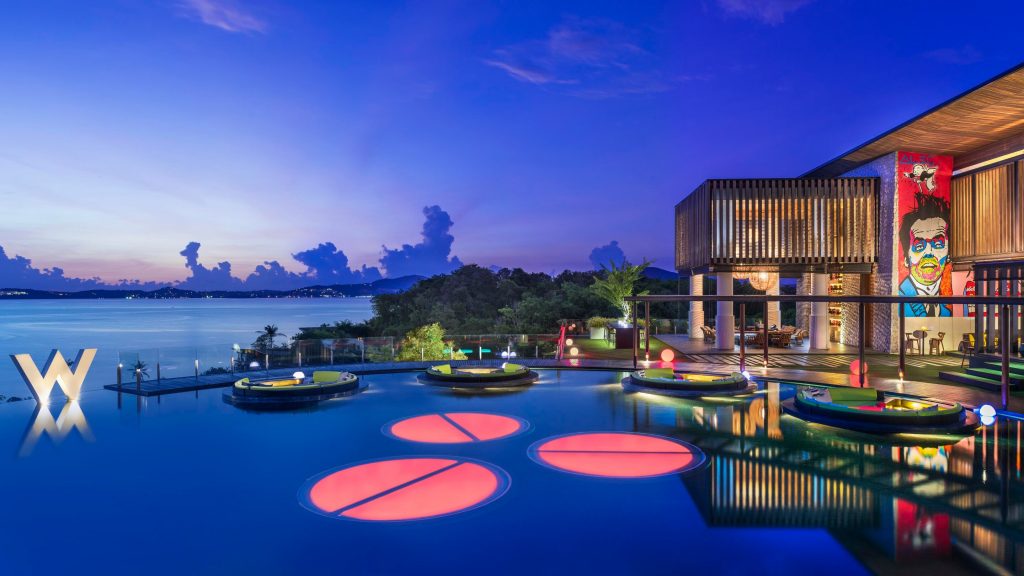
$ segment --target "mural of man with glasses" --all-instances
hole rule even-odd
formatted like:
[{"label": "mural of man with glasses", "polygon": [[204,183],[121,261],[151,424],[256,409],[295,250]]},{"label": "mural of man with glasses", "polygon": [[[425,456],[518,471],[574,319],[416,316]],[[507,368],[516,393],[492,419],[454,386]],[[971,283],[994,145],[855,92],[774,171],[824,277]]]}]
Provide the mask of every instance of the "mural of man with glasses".
[{"label": "mural of man with glasses", "polygon": [[[943,198],[920,191],[915,194],[916,206],[904,215],[900,223],[899,237],[905,265],[908,272],[899,285],[899,294],[903,296],[935,296],[952,294],[951,269],[949,258],[949,203]],[[914,303],[903,304],[906,317],[921,317],[952,316],[952,308],[946,304]]]}]

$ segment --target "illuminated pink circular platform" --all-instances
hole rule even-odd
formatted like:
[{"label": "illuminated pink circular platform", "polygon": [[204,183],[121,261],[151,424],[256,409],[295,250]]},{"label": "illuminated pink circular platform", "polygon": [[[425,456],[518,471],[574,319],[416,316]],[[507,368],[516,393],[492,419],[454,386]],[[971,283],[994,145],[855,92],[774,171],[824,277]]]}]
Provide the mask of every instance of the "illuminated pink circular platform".
[{"label": "illuminated pink circular platform", "polygon": [[704,461],[704,456],[700,449],[687,443],[664,437],[637,433],[602,432],[565,435],[543,440],[530,447],[530,456],[537,462],[557,470],[586,475],[613,478],[644,478],[684,472],[697,467]]},{"label": "illuminated pink circular platform", "polygon": [[527,423],[520,419],[504,415],[470,412],[446,412],[418,416],[401,420],[385,425],[384,433],[400,439],[426,443],[449,444],[480,442],[504,438],[524,432],[528,427]]},{"label": "illuminated pink circular platform", "polygon": [[302,505],[312,511],[329,517],[381,522],[419,520],[439,517],[475,509],[493,501],[503,495],[510,483],[508,475],[500,468],[475,460],[451,457],[409,457],[368,462],[325,472],[309,480],[300,491],[299,498]]}]

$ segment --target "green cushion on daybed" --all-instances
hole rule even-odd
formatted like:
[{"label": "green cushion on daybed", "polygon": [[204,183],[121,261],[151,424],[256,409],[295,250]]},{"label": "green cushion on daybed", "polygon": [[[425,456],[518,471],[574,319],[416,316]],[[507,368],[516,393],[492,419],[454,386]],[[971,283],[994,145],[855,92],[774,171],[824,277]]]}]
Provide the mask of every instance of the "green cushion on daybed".
[{"label": "green cushion on daybed", "polygon": [[446,364],[445,365],[441,365],[430,367],[433,371],[444,374],[452,374],[452,369],[450,365]]},{"label": "green cushion on daybed", "polygon": [[865,402],[867,403],[879,401],[879,393],[876,389],[868,388],[859,388],[837,387],[828,389],[830,396],[833,402],[839,402],[843,403],[854,402]]},{"label": "green cushion on daybed", "polygon": [[509,363],[504,364],[504,373],[513,373],[521,371],[525,369],[525,367],[521,365],[517,364]]},{"label": "green cushion on daybed", "polygon": [[661,378],[670,379],[674,378],[674,374],[673,369],[669,368],[649,368],[644,371],[644,377],[649,378]]},{"label": "green cushion on daybed", "polygon": [[325,383],[338,381],[341,376],[341,372],[337,371],[313,371],[313,383]]}]

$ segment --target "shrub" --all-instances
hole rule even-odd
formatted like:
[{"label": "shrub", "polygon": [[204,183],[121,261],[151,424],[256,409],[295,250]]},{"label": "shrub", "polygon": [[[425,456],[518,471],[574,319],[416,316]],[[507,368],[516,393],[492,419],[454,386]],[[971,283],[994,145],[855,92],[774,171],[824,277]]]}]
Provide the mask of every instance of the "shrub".
[{"label": "shrub", "polygon": [[396,357],[396,361],[441,360],[447,359],[464,360],[468,358],[457,349],[450,352],[445,352],[454,346],[454,342],[445,342],[444,337],[444,329],[437,322],[410,330],[402,340]]}]

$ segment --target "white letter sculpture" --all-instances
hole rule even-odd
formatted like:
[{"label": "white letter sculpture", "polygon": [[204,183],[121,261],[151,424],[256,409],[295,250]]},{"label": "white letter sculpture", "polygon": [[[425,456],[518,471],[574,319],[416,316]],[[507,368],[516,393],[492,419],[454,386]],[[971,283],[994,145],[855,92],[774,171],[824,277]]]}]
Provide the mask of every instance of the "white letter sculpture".
[{"label": "white letter sculpture", "polygon": [[42,375],[29,354],[10,355],[19,372],[29,387],[37,402],[47,404],[54,385],[58,385],[70,401],[77,401],[85,378],[96,354],[97,349],[81,349],[74,362],[74,371],[70,368],[64,358],[58,350],[54,348],[48,359]]}]

